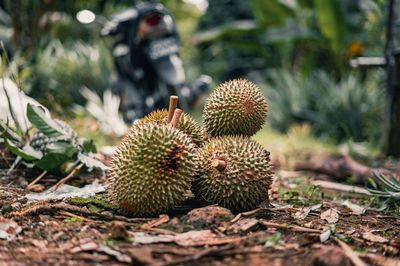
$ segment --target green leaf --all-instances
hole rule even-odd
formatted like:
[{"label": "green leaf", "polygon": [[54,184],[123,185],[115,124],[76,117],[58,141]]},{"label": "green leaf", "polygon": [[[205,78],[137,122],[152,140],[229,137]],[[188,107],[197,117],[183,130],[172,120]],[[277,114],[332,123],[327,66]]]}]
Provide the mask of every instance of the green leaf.
[{"label": "green leaf", "polygon": [[67,136],[67,134],[54,120],[49,117],[47,117],[45,113],[41,107],[28,104],[27,109],[27,116],[29,120],[37,129],[50,138],[60,137],[65,136]]},{"label": "green leaf", "polygon": [[229,35],[240,34],[240,36],[244,32],[255,31],[257,27],[256,23],[252,20],[238,20],[236,21],[232,21],[228,23],[220,25],[196,34],[193,39],[195,43],[204,43],[211,42]]},{"label": "green leaf", "polygon": [[11,128],[7,125],[8,124],[1,120],[0,121],[0,136],[4,138],[12,139],[13,141],[20,142],[22,141],[21,137]]},{"label": "green leaf", "polygon": [[58,167],[69,160],[70,160],[70,157],[68,155],[59,153],[46,153],[39,161],[35,162],[35,165],[40,168],[40,169],[49,171],[52,170],[56,169]]},{"label": "green leaf", "polygon": [[287,4],[283,1],[275,0],[252,0],[251,2],[253,11],[257,20],[260,25],[265,26],[273,26],[271,25],[277,26],[285,24],[288,18],[295,16],[295,12],[294,7]]},{"label": "green leaf", "polygon": [[9,150],[9,151],[27,161],[31,161],[38,160],[42,158],[42,153],[39,151],[34,150],[31,146],[26,146],[22,149],[17,146],[6,138],[4,140],[6,146]]},{"label": "green leaf", "polygon": [[67,161],[72,160],[78,151],[71,143],[65,142],[57,142],[49,144],[46,148],[46,152],[42,159],[34,163],[36,166],[44,170],[53,170],[60,166]]},{"label": "green leaf", "polygon": [[346,31],[347,27],[344,13],[342,9],[341,2],[338,0],[314,0],[314,5],[317,18],[318,26],[323,36],[329,40],[331,48],[334,52],[339,53],[345,45],[345,41]]},{"label": "green leaf", "polygon": [[72,159],[72,158],[78,151],[78,150],[72,143],[66,142],[57,142],[49,144],[46,147],[46,153],[61,154],[63,154]]},{"label": "green leaf", "polygon": [[86,164],[84,165],[90,169],[94,168],[98,168],[102,170],[107,170],[108,168],[107,166],[102,163],[102,162],[97,159],[94,158],[89,155],[83,154],[84,153],[80,153],[78,154],[78,158],[82,163]]},{"label": "green leaf", "polygon": [[90,140],[84,139],[82,147],[83,145],[82,151],[85,153],[89,153],[91,152],[96,153],[97,151],[96,147],[93,141],[94,140]]}]

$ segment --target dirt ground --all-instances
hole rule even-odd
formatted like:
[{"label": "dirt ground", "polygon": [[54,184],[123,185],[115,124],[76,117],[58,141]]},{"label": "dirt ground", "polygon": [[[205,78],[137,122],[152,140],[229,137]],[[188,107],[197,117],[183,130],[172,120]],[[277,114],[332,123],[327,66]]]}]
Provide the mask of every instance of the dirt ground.
[{"label": "dirt ground", "polygon": [[[29,192],[23,188],[40,173],[30,170],[16,170],[8,174],[5,166],[0,172],[0,265],[272,265],[400,265],[400,217],[392,213],[362,206],[374,206],[370,197],[360,194],[328,190],[311,184],[313,180],[327,177],[301,172],[276,171],[274,184],[270,192],[270,202],[258,209],[244,213],[232,214],[229,210],[216,206],[200,206],[190,199],[170,213],[153,218],[138,218],[128,217],[106,202],[104,193],[88,199],[76,198],[29,202],[25,196]],[[57,182],[57,177],[50,175],[42,180],[35,190],[40,191]],[[94,175],[82,175],[73,179],[72,184],[83,185],[94,181]],[[104,183],[104,178],[100,178],[100,183]]]}]

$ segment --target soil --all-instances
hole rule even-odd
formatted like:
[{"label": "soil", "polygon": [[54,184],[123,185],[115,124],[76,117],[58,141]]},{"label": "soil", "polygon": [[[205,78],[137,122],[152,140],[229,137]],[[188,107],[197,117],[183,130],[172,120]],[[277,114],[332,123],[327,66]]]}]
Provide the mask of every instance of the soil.
[{"label": "soil", "polygon": [[[171,212],[158,217],[150,218],[128,217],[106,201],[106,196],[101,194],[88,200],[79,198],[39,202],[28,202],[25,196],[29,192],[24,188],[41,173],[30,169],[19,169],[7,174],[7,164],[3,162],[0,173],[0,265],[222,265],[400,265],[400,218],[393,212],[344,206],[343,202],[347,200],[359,207],[368,206],[379,207],[372,197],[363,195],[327,190],[310,185],[310,181],[322,177],[302,172],[287,172],[276,169],[276,179],[270,192],[270,203],[263,204],[262,208],[238,214],[217,206],[199,206],[192,198]],[[90,183],[96,178],[103,184],[105,179],[89,174],[81,174],[68,183],[80,186]],[[47,175],[34,190],[40,191],[55,184],[60,179],[55,175]]]}]

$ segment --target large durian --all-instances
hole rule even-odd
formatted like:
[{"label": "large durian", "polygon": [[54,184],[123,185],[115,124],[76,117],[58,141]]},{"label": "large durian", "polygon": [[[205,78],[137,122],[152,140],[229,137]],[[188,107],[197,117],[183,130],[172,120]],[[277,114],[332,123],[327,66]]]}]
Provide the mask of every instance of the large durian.
[{"label": "large durian", "polygon": [[238,135],[251,136],[261,129],[266,119],[268,107],[265,99],[260,89],[253,83],[244,79],[236,79],[224,83],[220,85],[211,93],[206,102],[203,115],[204,125],[207,131],[211,136],[234,135]]},{"label": "large durian", "polygon": [[181,131],[169,125],[151,123],[137,126],[125,136],[119,145],[113,159],[111,167],[109,171],[109,190],[112,201],[123,210],[137,216],[152,216],[162,213],[175,206],[184,199],[186,192],[190,190],[191,183],[197,168],[197,153],[194,145],[188,136]]},{"label": "large durian", "polygon": [[268,190],[272,182],[272,172],[270,163],[269,152],[264,149],[260,144],[246,137],[240,136],[226,136],[222,137],[217,137],[212,139],[199,150],[199,168],[201,172],[196,178],[193,185],[193,191],[197,198],[208,203],[217,204],[236,212],[250,210],[255,208],[263,202],[268,200]]},{"label": "large durian", "polygon": [[[198,124],[189,114],[183,113],[178,122],[176,128],[182,131],[190,137],[195,145],[201,147],[207,139],[209,137],[203,127]],[[152,112],[136,122],[136,125],[141,125],[149,123],[167,124],[168,116],[169,112],[165,109],[157,110]]]}]

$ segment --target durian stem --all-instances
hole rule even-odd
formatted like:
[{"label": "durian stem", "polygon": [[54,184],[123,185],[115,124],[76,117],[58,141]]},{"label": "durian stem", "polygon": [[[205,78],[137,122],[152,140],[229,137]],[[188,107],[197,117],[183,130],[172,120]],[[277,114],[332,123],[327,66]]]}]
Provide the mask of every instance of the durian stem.
[{"label": "durian stem", "polygon": [[226,166],[227,166],[227,162],[226,161],[221,159],[216,158],[212,160],[211,165],[211,166],[215,168],[219,171],[221,171],[225,170]]},{"label": "durian stem", "polygon": [[168,112],[167,123],[169,123],[171,122],[176,108],[178,103],[179,97],[175,95],[173,95],[171,96],[170,97],[169,109]]},{"label": "durian stem", "polygon": [[179,121],[180,117],[183,112],[184,111],[178,108],[176,110],[175,108],[174,114],[170,123],[170,124],[172,127],[176,127]]}]

